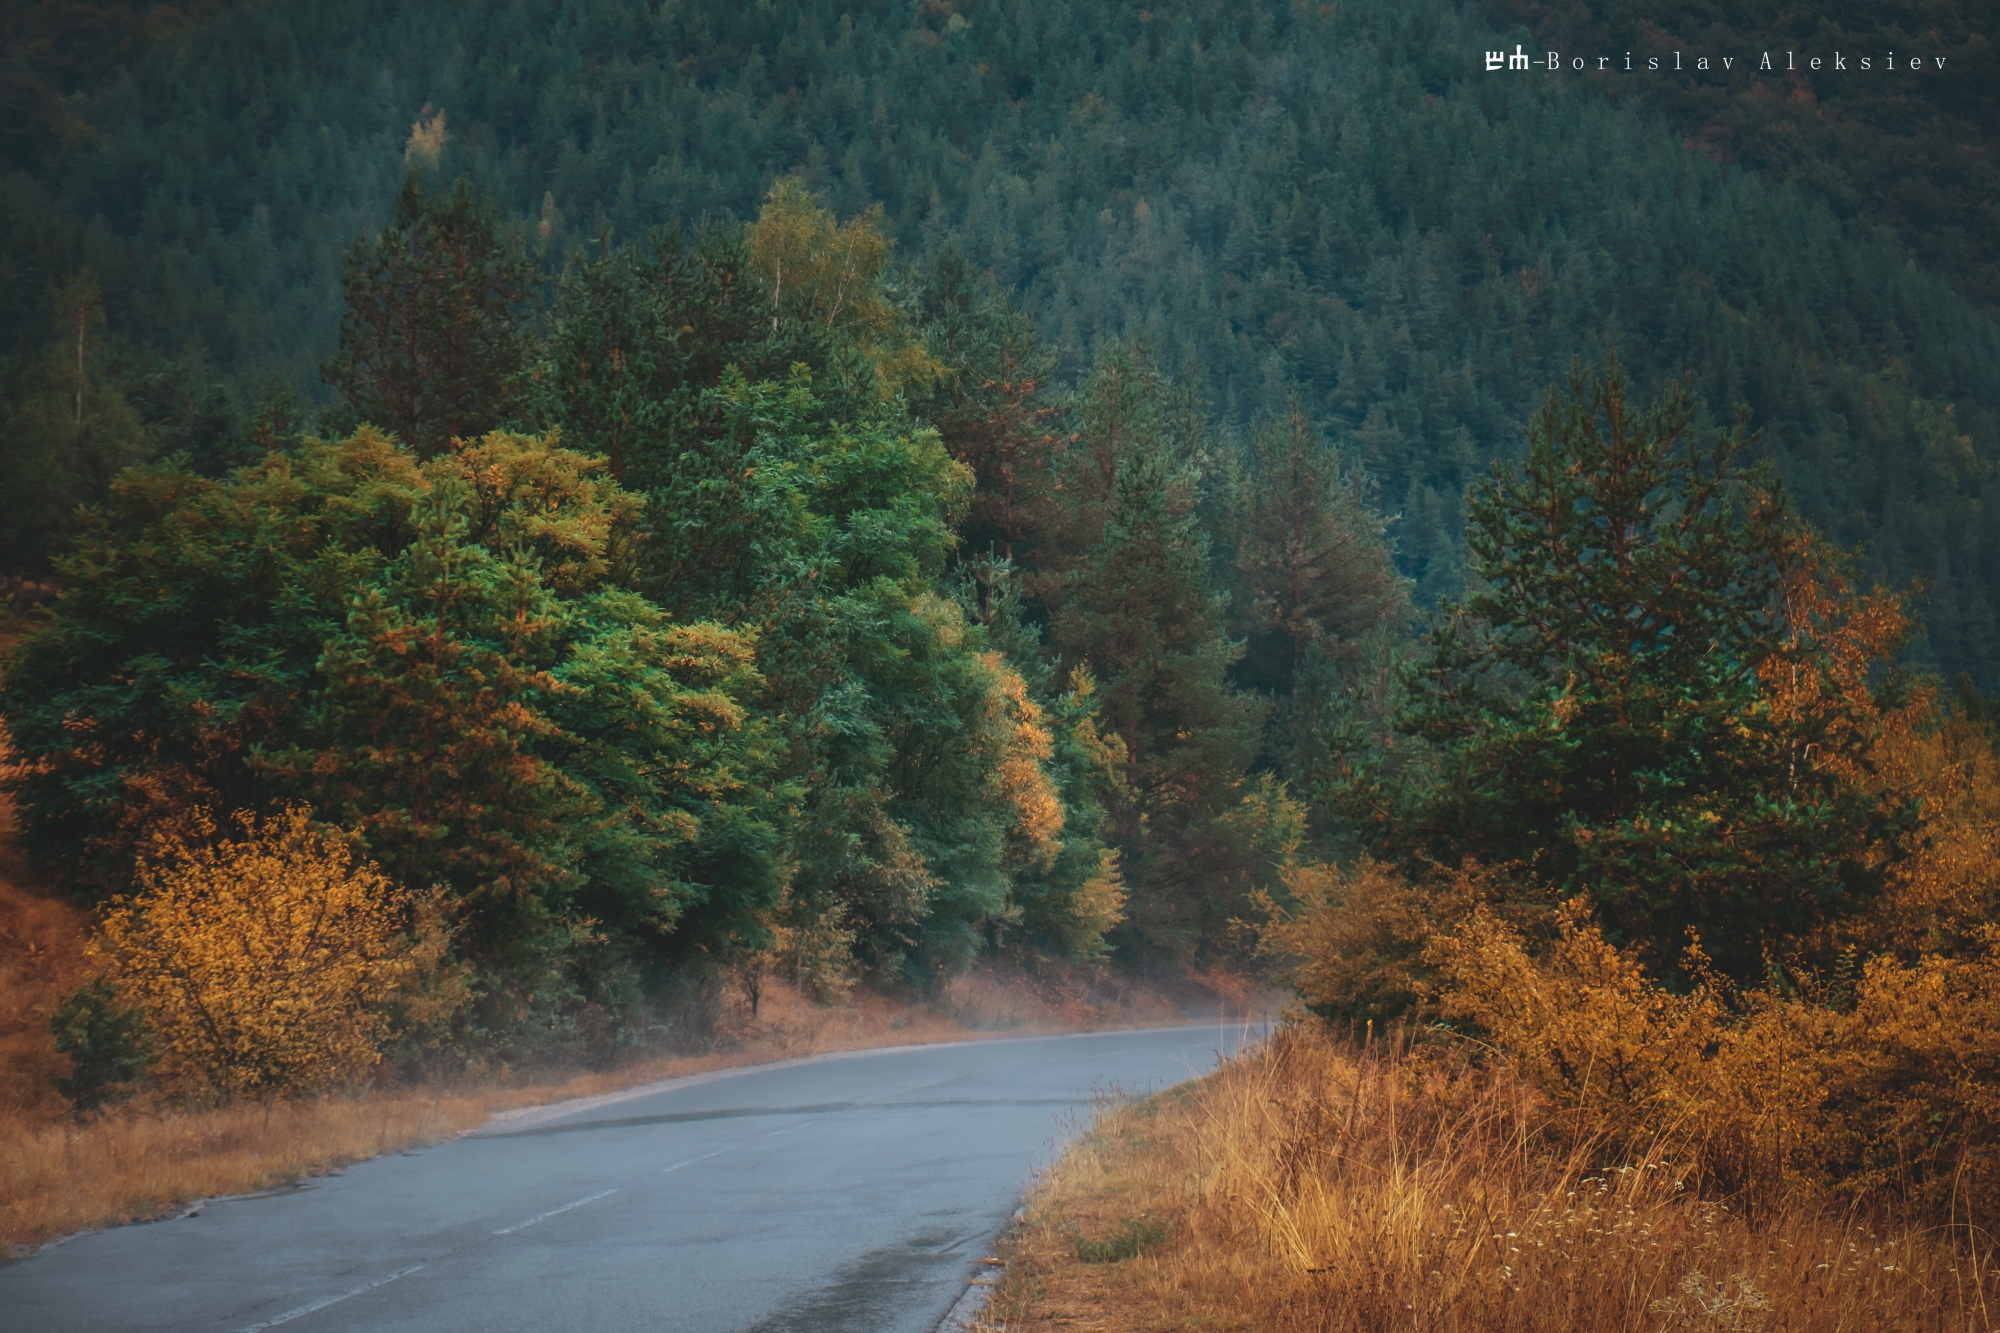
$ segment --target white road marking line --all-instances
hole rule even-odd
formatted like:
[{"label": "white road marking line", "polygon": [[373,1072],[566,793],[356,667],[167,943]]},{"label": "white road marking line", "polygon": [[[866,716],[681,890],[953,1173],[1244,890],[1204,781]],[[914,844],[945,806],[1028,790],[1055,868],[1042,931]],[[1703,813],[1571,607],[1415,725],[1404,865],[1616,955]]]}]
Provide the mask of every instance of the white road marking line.
[{"label": "white road marking line", "polygon": [[533,1225],[550,1217],[566,1212],[619,1191],[615,1187],[546,1212],[509,1227],[491,1233],[496,1236],[509,1234]]},{"label": "white road marking line", "polygon": [[255,1324],[243,1329],[239,1333],[256,1333],[286,1323],[387,1284],[424,1268],[425,1264],[418,1264],[341,1294],[329,1297],[282,1313],[267,1321]]},{"label": "white road marking line", "polygon": [[662,1173],[668,1173],[686,1167],[722,1154],[728,1149],[723,1149],[679,1162],[662,1169]]}]

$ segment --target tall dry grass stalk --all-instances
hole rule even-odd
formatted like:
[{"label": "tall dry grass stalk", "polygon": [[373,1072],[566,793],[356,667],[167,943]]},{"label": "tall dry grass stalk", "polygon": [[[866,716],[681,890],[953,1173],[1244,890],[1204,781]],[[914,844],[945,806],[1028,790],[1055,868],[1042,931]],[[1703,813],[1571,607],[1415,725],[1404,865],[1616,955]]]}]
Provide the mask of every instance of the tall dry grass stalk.
[{"label": "tall dry grass stalk", "polygon": [[[1689,1179],[1671,1142],[1656,1141],[1631,1148],[1551,1134],[1539,1100],[1511,1075],[1395,1048],[1361,1052],[1301,1024],[1202,1082],[1107,1114],[1037,1187],[986,1326],[1022,1330],[1199,1328],[1326,1333],[1625,1330],[1990,1330],[2000,1318],[2000,1272],[1984,1234],[1890,1223],[1795,1197],[1748,1219]],[[1083,1263],[1122,1250],[1139,1252],[1117,1264]]]}]

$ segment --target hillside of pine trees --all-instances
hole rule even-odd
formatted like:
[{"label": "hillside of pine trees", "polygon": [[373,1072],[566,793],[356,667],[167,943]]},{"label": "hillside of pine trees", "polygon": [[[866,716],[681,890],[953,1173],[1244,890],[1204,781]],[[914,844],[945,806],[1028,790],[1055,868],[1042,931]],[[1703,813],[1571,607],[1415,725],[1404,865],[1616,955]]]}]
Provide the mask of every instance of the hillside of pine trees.
[{"label": "hillside of pine trees", "polygon": [[[1512,864],[1550,891],[1628,886],[1598,924],[1666,972],[1687,927],[1705,930],[1721,973],[1754,984],[1766,953],[1832,968],[1915,846],[1922,796],[1857,779],[1883,726],[1985,744],[1983,692],[2000,686],[2000,559],[1983,484],[2000,444],[1990,80],[1988,38],[1948,4],[1889,20],[1708,19],[1691,7],[1222,4],[507,5],[54,3],[9,7],[0,223],[0,551],[17,634],[0,687],[22,848],[103,922],[100,947],[126,980],[75,991],[62,1011],[83,1102],[149,1068],[214,1092],[325,1081],[357,1059],[517,1058],[568,1040],[610,1052],[663,992],[726,969],[835,995],[856,982],[922,994],[982,955],[1113,961],[1147,975],[1267,968],[1256,928],[1312,903],[1313,866]],[[1553,440],[1584,461],[1627,400],[1654,446],[1708,450],[1685,476],[1653,457],[1637,491],[1724,534],[1685,558],[1696,609],[1641,682],[1668,748],[1593,723],[1558,755],[1534,737],[1628,696],[1543,675],[1611,630],[1535,639],[1513,616],[1548,590],[1498,475],[1558,487]],[[354,898],[349,1025],[264,1065],[135,998],[187,946],[159,923],[253,910],[218,884]],[[1752,42],[1933,45],[1956,69],[1899,87],[1489,75],[1487,49]],[[1427,986],[1404,940],[1324,1005],[1399,1013]],[[1602,756],[1633,790],[1593,789]]]},{"label": "hillside of pine trees", "polygon": [[[793,174],[841,218],[877,206],[902,263],[951,247],[1035,325],[1067,387],[1111,340],[1143,337],[1160,367],[1199,390],[1213,420],[1242,429],[1301,393],[1308,415],[1367,475],[1421,607],[1457,589],[1462,492],[1489,460],[1519,453],[1522,420],[1572,361],[1615,350],[1642,389],[1691,373],[1706,417],[1726,426],[1741,405],[1806,515],[1893,584],[1924,580],[1929,602],[1912,661],[2000,686],[1982,469],[1995,450],[1994,213],[1990,40],[1960,8],[1939,3],[1887,18],[1847,5],[1807,21],[1764,5],[1725,22],[1696,7],[1536,6],[927,4],[509,6],[473,15],[454,5],[19,5],[7,99],[25,110],[8,145],[0,319],[11,414],[51,385],[52,291],[86,269],[102,283],[106,366],[137,418],[129,451],[186,452],[212,471],[236,460],[258,401],[276,391],[313,410],[330,401],[320,371],[338,336],[341,256],[388,218],[414,151],[435,186],[466,176],[534,252],[543,307],[560,272],[600,244],[642,244],[657,227],[752,218],[773,179]],[[1479,53],[1518,42],[1566,47],[1934,46],[1955,72],[1897,84],[1805,75],[1786,83],[1489,78]],[[14,511],[5,520],[10,567],[46,558],[52,521]],[[73,457],[57,490],[13,502],[59,509],[103,480],[103,465]]]}]

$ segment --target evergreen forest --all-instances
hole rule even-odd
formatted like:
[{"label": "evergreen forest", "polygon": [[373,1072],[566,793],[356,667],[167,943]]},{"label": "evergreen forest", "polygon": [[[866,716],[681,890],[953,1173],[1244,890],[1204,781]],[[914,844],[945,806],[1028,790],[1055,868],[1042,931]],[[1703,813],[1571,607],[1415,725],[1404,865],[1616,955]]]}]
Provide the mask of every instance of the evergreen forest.
[{"label": "evergreen forest", "polygon": [[[173,867],[257,847],[344,876],[335,831],[394,892],[396,982],[371,990],[371,1042],[405,1062],[624,1040],[651,997],[723,968],[836,997],[856,983],[923,993],[985,954],[1116,962],[1141,974],[1267,970],[1257,928],[1317,900],[1310,866],[1510,866],[1544,898],[1594,895],[1602,936],[1668,978],[1690,929],[1710,942],[1700,967],[1752,987],[1779,956],[1819,969],[1887,943],[1851,928],[1925,842],[1923,797],[1837,755],[1946,724],[1985,746],[2000,672],[2000,344],[2000,223],[1991,42],[1974,7],[1933,0],[1897,12],[1583,3],[880,0],[153,3],[19,0],[0,15],[0,556],[15,633],[0,690],[22,846],[107,921],[173,890]],[[1943,55],[1920,76],[1489,72],[1490,50],[1757,52],[1780,43]],[[1315,989],[1328,1013],[1406,1013],[1424,992],[1410,939],[1386,930],[1361,970]],[[322,1079],[323,1054],[264,1071],[210,1059],[206,1087],[243,1089]],[[73,1031],[114,1031],[123,1002],[104,989],[71,997]]]}]

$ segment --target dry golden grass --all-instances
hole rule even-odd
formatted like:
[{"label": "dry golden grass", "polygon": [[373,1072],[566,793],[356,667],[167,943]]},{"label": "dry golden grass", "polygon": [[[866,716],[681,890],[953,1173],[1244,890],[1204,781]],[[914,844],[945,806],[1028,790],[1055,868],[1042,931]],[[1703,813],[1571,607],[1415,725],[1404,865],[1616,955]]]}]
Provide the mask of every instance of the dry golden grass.
[{"label": "dry golden grass", "polygon": [[67,1114],[68,1105],[55,1089],[56,1080],[70,1072],[70,1062],[57,1049],[48,1021],[63,995],[80,981],[83,970],[82,946],[88,930],[85,915],[69,904],[25,889],[13,853],[0,832],[0,1123],[42,1123]]},{"label": "dry golden grass", "polygon": [[1332,1333],[1637,1330],[1990,1330],[2000,1322],[2000,1271],[1983,1235],[1885,1223],[1795,1197],[1751,1219],[1692,1187],[1660,1144],[1633,1154],[1547,1136],[1538,1100],[1511,1076],[1388,1050],[1365,1056],[1302,1024],[1203,1081],[1106,1114],[1032,1193],[1027,1220],[1007,1245],[1008,1271],[984,1317],[984,1327],[1008,1332],[1191,1329]]},{"label": "dry golden grass", "polygon": [[482,1122],[489,1113],[485,1099],[475,1095],[424,1096],[408,1093],[320,1098],[265,1107],[246,1103],[178,1114],[115,1113],[80,1124],[62,1121],[0,1135],[0,1237],[20,1246],[78,1230],[169,1215],[196,1199],[253,1191],[338,1168],[344,1164],[446,1137]]}]

